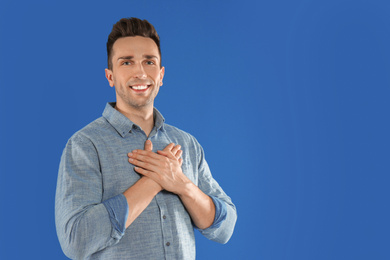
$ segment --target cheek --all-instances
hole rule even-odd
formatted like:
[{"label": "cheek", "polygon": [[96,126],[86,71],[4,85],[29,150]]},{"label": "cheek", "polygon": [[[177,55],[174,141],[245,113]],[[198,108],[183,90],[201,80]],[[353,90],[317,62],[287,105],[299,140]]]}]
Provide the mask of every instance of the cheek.
[{"label": "cheek", "polygon": [[148,76],[157,82],[155,83],[159,83],[161,80],[161,73],[159,69],[152,69],[150,70],[149,70],[147,74],[150,75]]},{"label": "cheek", "polygon": [[126,79],[124,79],[124,78],[121,74],[117,75],[119,74],[115,75],[115,77],[113,77],[113,80],[116,85],[114,86],[121,86],[125,84],[126,83]]}]

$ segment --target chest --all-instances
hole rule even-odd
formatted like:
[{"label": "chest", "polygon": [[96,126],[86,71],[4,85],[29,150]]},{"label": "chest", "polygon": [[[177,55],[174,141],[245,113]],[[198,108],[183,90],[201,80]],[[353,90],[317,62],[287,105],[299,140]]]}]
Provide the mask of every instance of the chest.
[{"label": "chest", "polygon": [[[98,153],[100,170],[102,175],[103,200],[110,198],[118,194],[123,192],[139,180],[141,176],[136,172],[134,170],[134,166],[129,163],[127,154],[136,149],[144,149],[144,144],[147,139],[145,135],[138,134],[134,133],[125,137],[118,136],[102,137],[96,148]],[[176,137],[172,138],[164,134],[159,133],[149,138],[153,144],[153,151],[162,150],[170,143],[181,144],[183,153],[182,155],[183,161],[182,169],[184,174],[193,182],[197,185],[198,177],[197,178],[196,156],[193,152],[191,146],[183,140]]]}]

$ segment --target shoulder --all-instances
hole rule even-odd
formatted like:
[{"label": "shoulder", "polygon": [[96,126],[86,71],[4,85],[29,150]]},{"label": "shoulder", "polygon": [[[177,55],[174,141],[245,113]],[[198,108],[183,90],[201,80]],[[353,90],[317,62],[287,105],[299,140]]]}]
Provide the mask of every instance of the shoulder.
[{"label": "shoulder", "polygon": [[164,128],[167,134],[172,141],[181,145],[193,146],[195,149],[200,150],[202,149],[201,146],[196,138],[191,134],[174,126],[167,124],[164,123]]},{"label": "shoulder", "polygon": [[87,143],[93,143],[97,138],[101,138],[102,136],[107,135],[108,132],[112,132],[112,128],[108,123],[104,117],[99,117],[73,134],[69,139],[68,142]]},{"label": "shoulder", "polygon": [[167,134],[171,136],[175,136],[183,138],[190,140],[196,140],[196,138],[192,135],[189,133],[174,126],[164,123],[164,129],[167,133]]}]

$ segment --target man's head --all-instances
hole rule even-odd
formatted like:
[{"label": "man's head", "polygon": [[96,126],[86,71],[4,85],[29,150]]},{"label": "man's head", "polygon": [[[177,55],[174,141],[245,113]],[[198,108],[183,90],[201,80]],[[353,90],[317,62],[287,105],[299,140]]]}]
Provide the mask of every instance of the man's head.
[{"label": "man's head", "polygon": [[165,68],[161,66],[161,53],[159,45],[159,38],[153,26],[145,20],[143,21],[136,18],[122,19],[114,25],[113,29],[109,36],[107,44],[108,58],[108,64],[109,68],[105,70],[106,77],[111,87],[115,87],[117,101],[116,106],[118,110],[123,111],[139,110],[152,111],[154,100],[158,93],[164,77]]},{"label": "man's head", "polygon": [[117,22],[113,27],[111,32],[108,37],[107,44],[107,53],[108,69],[112,70],[113,68],[112,60],[113,54],[113,45],[119,38],[133,36],[141,36],[145,37],[150,38],[156,43],[160,56],[160,68],[161,66],[161,57],[160,40],[158,35],[153,25],[146,20],[141,20],[137,18],[123,18]]}]

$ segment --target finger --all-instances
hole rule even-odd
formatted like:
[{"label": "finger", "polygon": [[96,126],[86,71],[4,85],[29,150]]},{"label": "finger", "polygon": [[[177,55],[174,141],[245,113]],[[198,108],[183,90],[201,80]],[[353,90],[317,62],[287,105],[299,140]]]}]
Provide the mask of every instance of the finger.
[{"label": "finger", "polygon": [[150,140],[146,140],[144,146],[144,150],[147,151],[152,151],[153,147],[153,145],[151,141]]},{"label": "finger", "polygon": [[173,152],[162,151],[158,150],[157,153],[161,155],[163,155],[171,159],[177,160],[177,158],[171,153]]},{"label": "finger", "polygon": [[161,163],[159,163],[159,161],[152,160],[154,161],[148,161],[140,159],[129,158],[129,162],[135,166],[140,167],[147,170],[151,171],[156,172],[160,169],[161,165]]},{"label": "finger", "polygon": [[128,156],[132,158],[144,158],[148,157],[155,160],[161,160],[162,158],[161,156],[151,151],[139,150],[134,150],[130,153],[128,153]]},{"label": "finger", "polygon": [[174,155],[178,152],[177,151],[181,150],[181,146],[180,145],[176,145],[176,147],[175,145],[171,151]]},{"label": "finger", "polygon": [[167,158],[164,158],[164,156],[159,155],[152,152],[147,152],[146,154],[136,153],[130,153],[128,154],[129,158],[129,162],[130,162],[133,164],[138,161],[138,162],[142,162],[151,164],[152,165],[156,165],[156,166],[162,163]]},{"label": "finger", "polygon": [[175,156],[178,160],[182,155],[183,151],[182,153],[182,150],[178,150],[175,155]]},{"label": "finger", "polygon": [[183,163],[183,159],[181,158],[180,157],[178,161],[180,166],[181,167]]},{"label": "finger", "polygon": [[174,143],[171,143],[167,145],[163,150],[164,151],[171,151],[172,149],[175,145]]},{"label": "finger", "polygon": [[[175,155],[174,153],[173,155],[172,151],[168,151],[162,150],[164,151],[157,151],[158,154],[163,155],[171,159],[175,159],[177,160],[181,157],[183,152],[181,151],[183,150],[178,150]],[[168,156],[169,154],[172,155],[174,156]]]}]

